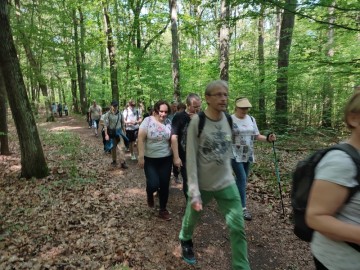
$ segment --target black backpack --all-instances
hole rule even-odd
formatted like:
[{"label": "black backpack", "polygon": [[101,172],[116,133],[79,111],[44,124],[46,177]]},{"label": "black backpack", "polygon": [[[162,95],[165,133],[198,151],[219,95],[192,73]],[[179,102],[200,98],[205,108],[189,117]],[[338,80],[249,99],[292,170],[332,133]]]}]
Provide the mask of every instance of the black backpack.
[{"label": "black backpack", "polygon": [[[305,214],[310,191],[314,178],[315,168],[324,155],[329,151],[334,150],[341,150],[347,153],[353,160],[357,167],[357,174],[356,178],[360,186],[360,156],[357,149],[347,143],[343,143],[319,150],[297,164],[296,168],[292,176],[292,184],[291,201],[293,210],[294,232],[297,237],[304,241],[309,242],[311,241],[313,233],[313,229],[309,228],[305,221]],[[359,190],[359,186],[350,189],[350,194],[346,201],[347,204],[353,195]]]},{"label": "black backpack", "polygon": [[[198,129],[198,133],[197,137],[199,138],[203,130],[205,123],[206,116],[204,112],[202,111],[201,110],[198,114],[199,118]],[[233,121],[230,114],[229,114],[225,112],[226,117],[229,124],[231,131],[233,128]]]}]

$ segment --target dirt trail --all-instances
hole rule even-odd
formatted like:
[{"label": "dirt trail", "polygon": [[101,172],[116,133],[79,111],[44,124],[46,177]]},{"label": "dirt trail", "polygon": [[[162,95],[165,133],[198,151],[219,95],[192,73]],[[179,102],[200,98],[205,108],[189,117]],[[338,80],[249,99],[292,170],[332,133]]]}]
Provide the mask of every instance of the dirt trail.
[{"label": "dirt trail", "polygon": [[[67,181],[59,171],[58,158],[50,155],[56,145],[44,146],[48,162],[53,174],[45,179],[26,181],[14,181],[17,170],[13,167],[19,164],[19,157],[15,155],[0,160],[0,165],[7,168],[0,183],[1,197],[0,217],[4,220],[0,225],[0,269],[7,269],[70,269],[125,269],[122,265],[127,265],[132,269],[152,270],[157,269],[198,269],[211,270],[230,269],[230,247],[227,229],[223,218],[216,209],[216,204],[212,203],[205,209],[194,235],[195,252],[199,262],[197,266],[189,266],[181,260],[178,238],[185,202],[181,187],[172,180],[168,208],[173,218],[170,222],[162,221],[156,217],[157,212],[149,209],[146,204],[145,193],[145,180],[143,171],[137,167],[136,161],[131,161],[128,153],[126,154],[128,169],[111,168],[111,155],[104,154],[101,136],[95,137],[92,130],[88,129],[86,121],[78,116],[56,118],[56,123],[39,123],[39,129],[49,132],[67,131],[78,134],[82,145],[86,150],[76,162],[82,179],[92,178],[96,180],[78,188],[67,188],[63,186],[55,186],[52,181]],[[289,220],[280,218],[278,206],[272,208],[264,201],[260,202],[252,199],[262,197],[249,192],[248,205],[253,215],[253,221],[246,223],[250,262],[253,269],[296,269],[307,270],[314,269],[307,245],[296,239],[292,234]],[[15,224],[21,224],[20,229],[8,230]],[[47,194],[42,194],[47,188]]]}]

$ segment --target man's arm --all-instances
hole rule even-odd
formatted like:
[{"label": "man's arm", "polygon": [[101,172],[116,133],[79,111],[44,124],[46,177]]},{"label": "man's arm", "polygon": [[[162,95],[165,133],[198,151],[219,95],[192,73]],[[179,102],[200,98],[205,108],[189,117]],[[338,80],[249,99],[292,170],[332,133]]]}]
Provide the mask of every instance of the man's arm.
[{"label": "man's arm", "polygon": [[198,169],[197,158],[198,154],[199,144],[197,136],[199,119],[197,115],[195,115],[190,122],[188,128],[187,132],[186,153],[186,162],[188,182],[188,191],[192,206],[195,210],[200,211],[202,208],[202,203],[198,180]]},{"label": "man's arm", "polygon": [[171,138],[171,146],[173,154],[173,163],[175,166],[181,168],[179,167],[183,166],[182,162],[179,156],[178,146],[178,136],[180,128],[180,120],[178,116],[179,115],[175,115],[172,121],[172,125],[171,130],[172,133]]}]

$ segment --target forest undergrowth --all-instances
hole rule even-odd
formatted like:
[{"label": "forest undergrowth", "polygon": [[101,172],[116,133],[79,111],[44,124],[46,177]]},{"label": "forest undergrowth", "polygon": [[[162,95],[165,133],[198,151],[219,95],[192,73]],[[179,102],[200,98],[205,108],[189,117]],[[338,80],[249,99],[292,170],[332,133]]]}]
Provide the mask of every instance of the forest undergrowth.
[{"label": "forest undergrowth", "polygon": [[[205,208],[202,218],[194,234],[195,251],[199,263],[195,266],[190,266],[182,261],[178,236],[185,207],[185,201],[180,185],[171,180],[171,187],[168,207],[173,218],[169,223],[158,219],[154,210],[149,210],[146,204],[144,173],[127,154],[128,170],[110,167],[111,157],[103,152],[101,136],[95,137],[83,117],[77,116],[58,118],[50,124],[38,118],[38,126],[44,151],[50,171],[49,177],[41,179],[20,179],[20,152],[14,125],[9,125],[9,138],[12,155],[0,157],[0,269],[112,269],[116,270],[135,269],[153,270],[158,269],[198,269],[211,270],[230,269],[231,256],[228,232],[223,218],[218,211],[214,202]],[[253,215],[253,220],[245,223],[248,242],[249,256],[252,269],[286,269],[299,270],[314,269],[308,245],[295,237],[292,232],[290,198],[291,172],[298,161],[306,156],[310,151],[338,141],[340,137],[314,130],[309,134],[278,134],[278,141],[273,145],[265,143],[256,143],[256,162],[253,166],[248,185],[248,207]],[[278,179],[281,183],[284,206],[284,216],[279,194]],[[275,173],[277,164],[280,178]],[[273,160],[276,153],[277,163]]]}]

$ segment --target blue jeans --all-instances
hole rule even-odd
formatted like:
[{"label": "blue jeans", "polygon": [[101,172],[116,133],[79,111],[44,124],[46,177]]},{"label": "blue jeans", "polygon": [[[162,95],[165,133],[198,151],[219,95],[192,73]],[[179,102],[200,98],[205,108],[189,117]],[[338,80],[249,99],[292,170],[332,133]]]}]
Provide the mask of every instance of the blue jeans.
[{"label": "blue jeans", "polygon": [[249,173],[251,163],[250,161],[246,162],[238,162],[237,163],[235,159],[232,159],[231,164],[232,162],[232,168],[235,174],[236,178],[236,184],[238,188],[240,194],[242,207],[245,208],[246,206],[246,190],[247,180]]},{"label": "blue jeans", "polygon": [[144,170],[146,178],[146,191],[148,196],[153,196],[154,192],[158,191],[159,197],[160,210],[165,210],[167,203],[169,195],[169,190],[171,174],[172,164],[172,156],[165,157],[161,158],[151,158],[144,156]]}]

